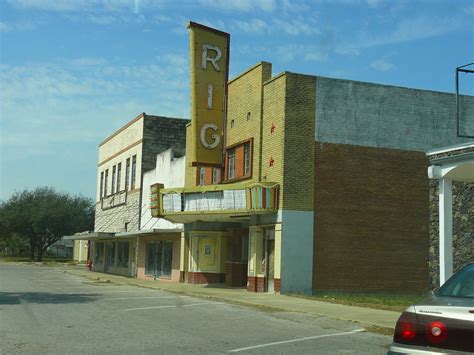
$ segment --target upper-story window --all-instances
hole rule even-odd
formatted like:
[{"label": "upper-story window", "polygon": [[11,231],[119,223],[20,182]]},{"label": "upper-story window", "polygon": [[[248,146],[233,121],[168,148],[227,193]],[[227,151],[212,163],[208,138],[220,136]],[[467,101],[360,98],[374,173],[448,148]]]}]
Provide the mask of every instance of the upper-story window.
[{"label": "upper-story window", "polygon": [[199,167],[199,179],[198,184],[201,186],[206,185],[205,176],[206,178],[206,168],[204,167]]},{"label": "upper-story window", "polygon": [[243,179],[248,178],[252,176],[252,139],[244,142],[234,145],[227,149],[226,160],[225,164],[226,170],[226,175],[225,173],[226,180]]},{"label": "upper-story window", "polygon": [[99,198],[102,198],[103,196],[104,179],[104,172],[101,172],[100,177],[100,189]]},{"label": "upper-story window", "polygon": [[105,170],[104,187],[104,196],[105,198],[108,194],[108,182],[109,170],[107,170],[109,169]]},{"label": "upper-story window", "polygon": [[221,180],[221,169],[219,168],[212,168],[212,184],[219,184]]},{"label": "upper-story window", "polygon": [[235,156],[236,152],[235,148],[229,150],[227,155],[228,159],[228,173],[227,175],[228,179],[234,179],[235,177]]},{"label": "upper-story window", "polygon": [[125,181],[125,188],[123,188],[127,191],[129,186],[130,172],[130,159],[129,157],[126,161]]},{"label": "upper-story window", "polygon": [[111,190],[111,194],[114,194],[116,191],[115,192],[116,175],[116,166],[114,165],[112,169],[112,177]]},{"label": "upper-story window", "polygon": [[137,158],[135,154],[132,158],[131,176],[131,189],[132,191],[135,187],[136,179],[136,163]]},{"label": "upper-story window", "polygon": [[121,170],[122,164],[120,161],[117,166],[117,173],[116,188],[116,192],[118,192],[120,191],[121,177]]},{"label": "upper-story window", "polygon": [[244,176],[249,176],[250,174],[250,143],[246,143],[244,146]]}]

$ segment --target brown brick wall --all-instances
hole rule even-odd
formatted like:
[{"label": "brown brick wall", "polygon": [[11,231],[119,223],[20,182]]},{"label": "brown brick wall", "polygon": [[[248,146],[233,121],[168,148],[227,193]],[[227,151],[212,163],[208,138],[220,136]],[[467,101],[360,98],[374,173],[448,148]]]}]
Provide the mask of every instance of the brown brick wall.
[{"label": "brown brick wall", "polygon": [[248,276],[247,289],[247,291],[252,292],[265,292],[265,278],[263,277]]},{"label": "brown brick wall", "polygon": [[188,283],[199,284],[225,283],[225,274],[223,273],[213,273],[193,272],[189,272],[188,275]]},{"label": "brown brick wall", "polygon": [[317,290],[383,291],[410,292],[425,290],[428,285],[428,225],[429,183],[427,175],[428,161],[424,153],[418,152],[322,143],[315,142],[315,188],[314,260],[313,286]]},{"label": "brown brick wall", "polygon": [[274,279],[274,286],[275,292],[280,292],[281,284],[281,280],[279,279]]}]

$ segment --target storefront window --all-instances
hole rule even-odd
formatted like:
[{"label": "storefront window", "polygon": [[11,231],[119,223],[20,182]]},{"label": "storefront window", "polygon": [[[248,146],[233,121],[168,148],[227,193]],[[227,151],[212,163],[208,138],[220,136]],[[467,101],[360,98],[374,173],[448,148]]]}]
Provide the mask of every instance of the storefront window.
[{"label": "storefront window", "polygon": [[128,267],[129,253],[129,242],[118,242],[117,245],[118,256],[117,257],[117,266],[120,267]]},{"label": "storefront window", "polygon": [[95,249],[94,257],[94,261],[93,259],[94,264],[102,264],[104,260],[104,243],[102,242],[96,242],[95,244],[94,251]]},{"label": "storefront window", "polygon": [[146,250],[147,248],[146,254],[147,258],[145,268],[145,274],[148,275],[158,277],[171,277],[172,267],[173,241],[169,240],[170,241],[151,241],[147,243]]}]

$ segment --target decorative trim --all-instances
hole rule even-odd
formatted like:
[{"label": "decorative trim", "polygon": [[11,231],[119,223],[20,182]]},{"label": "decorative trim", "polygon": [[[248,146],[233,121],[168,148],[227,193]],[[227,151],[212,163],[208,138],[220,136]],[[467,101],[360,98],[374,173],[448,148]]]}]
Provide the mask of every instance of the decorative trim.
[{"label": "decorative trim", "polygon": [[99,167],[113,159],[120,155],[126,151],[138,145],[143,142],[143,139],[141,139],[137,141],[128,146],[116,153],[115,154],[99,163],[98,166]]},{"label": "decorative trim", "polygon": [[111,135],[109,136],[104,140],[100,143],[99,142],[99,147],[100,147],[123,131],[127,128],[132,125],[136,122],[147,115],[145,114],[147,113],[143,112],[136,117],[116,131]]}]

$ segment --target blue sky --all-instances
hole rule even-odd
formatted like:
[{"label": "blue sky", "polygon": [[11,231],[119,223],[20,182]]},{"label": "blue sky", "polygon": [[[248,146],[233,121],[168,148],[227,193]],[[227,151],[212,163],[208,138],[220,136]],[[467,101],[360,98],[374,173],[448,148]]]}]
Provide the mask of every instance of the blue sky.
[{"label": "blue sky", "polygon": [[[470,0],[419,1],[411,0],[325,0],[303,1],[275,0],[43,0],[0,0],[0,199],[7,199],[14,191],[46,185],[71,193],[94,197],[96,188],[97,146],[100,141],[141,112],[174,117],[189,118],[189,36],[185,25],[190,20],[215,27],[231,33],[230,78],[263,59],[273,63],[273,73],[289,71],[439,91],[454,92],[454,68],[474,61],[474,2]],[[473,79],[462,82],[464,92],[474,93]]]}]

